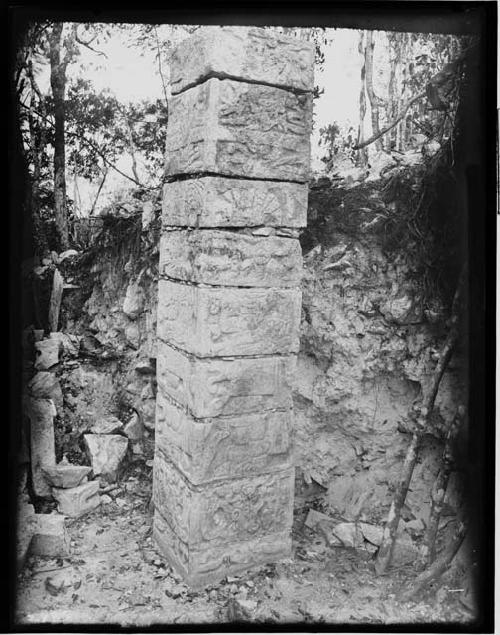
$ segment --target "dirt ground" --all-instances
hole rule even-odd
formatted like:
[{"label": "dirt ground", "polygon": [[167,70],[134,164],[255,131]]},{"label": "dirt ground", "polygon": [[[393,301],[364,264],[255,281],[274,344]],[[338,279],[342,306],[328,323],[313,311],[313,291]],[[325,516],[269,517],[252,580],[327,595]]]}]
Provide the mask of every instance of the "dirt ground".
[{"label": "dirt ground", "polygon": [[293,533],[293,553],[291,558],[276,564],[261,567],[241,576],[229,578],[198,592],[191,592],[165,563],[154,545],[151,534],[152,516],[148,504],[151,491],[151,468],[142,463],[136,465],[108,496],[111,500],[93,512],[79,519],[67,521],[72,549],[71,557],[57,559],[30,556],[19,578],[16,622],[20,625],[49,624],[98,624],[142,627],[157,624],[216,624],[240,622],[259,624],[363,624],[376,625],[391,624],[466,623],[474,620],[474,601],[467,575],[471,568],[463,563],[459,553],[452,567],[434,586],[430,585],[412,602],[398,602],[398,594],[415,574],[408,565],[393,568],[386,576],[378,577],[374,573],[373,556],[368,551],[326,546],[324,538],[304,525],[307,508],[296,509]]}]

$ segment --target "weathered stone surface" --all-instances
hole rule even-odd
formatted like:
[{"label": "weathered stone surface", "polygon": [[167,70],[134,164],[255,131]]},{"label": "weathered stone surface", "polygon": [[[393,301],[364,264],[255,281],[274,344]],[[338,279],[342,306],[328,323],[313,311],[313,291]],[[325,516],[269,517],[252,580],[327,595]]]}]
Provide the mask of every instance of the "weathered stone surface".
[{"label": "weathered stone surface", "polygon": [[99,489],[99,481],[95,480],[79,485],[78,487],[66,489],[62,488],[52,488],[52,494],[58,503],[58,508],[61,513],[71,517],[79,517],[95,509],[100,504]]},{"label": "weathered stone surface", "polygon": [[204,229],[205,230],[187,230],[167,231],[162,235],[160,243],[160,274],[176,280],[217,285],[260,287],[295,287],[300,285],[302,266],[302,255],[299,241],[280,237],[257,237],[234,232]]},{"label": "weathered stone surface", "polygon": [[50,332],[49,339],[58,341],[60,344],[61,350],[66,354],[70,356],[77,356],[79,352],[79,347],[80,345],[78,336],[72,335],[58,331],[56,332]]},{"label": "weathered stone surface", "polygon": [[253,227],[263,225],[274,227],[305,227],[307,223],[307,207],[308,193],[307,184],[251,180],[234,179],[212,176],[206,176],[198,178],[172,182],[164,184],[163,195],[163,221],[165,225],[200,227]]},{"label": "weathered stone surface", "polygon": [[201,357],[227,355],[254,355],[297,352],[299,347],[299,331],[301,304],[301,293],[299,289],[206,288],[160,280],[157,322],[159,339]]},{"label": "weathered stone surface", "polygon": [[309,178],[310,134],[312,123],[312,97],[308,94],[296,94],[277,88],[214,78],[185,92],[171,98],[170,107],[171,112],[166,141],[166,174],[173,175],[187,173],[214,172],[224,175],[232,175],[265,179],[279,179],[305,182]]},{"label": "weathered stone surface", "polygon": [[58,331],[59,315],[63,291],[64,283],[63,277],[57,268],[54,270],[53,283],[49,306],[48,317],[49,327],[51,331]]},{"label": "weathered stone surface", "polygon": [[314,48],[311,43],[298,39],[270,32],[264,28],[246,27],[204,27],[198,33],[182,42],[173,53],[171,61],[171,84],[173,94],[213,76],[231,77],[300,90],[313,91],[313,74]]},{"label": "weathered stone surface", "polygon": [[46,478],[52,486],[60,488],[71,488],[76,487],[81,484],[84,479],[90,473],[91,468],[87,466],[74,465],[62,462],[56,465],[42,467],[42,470]]},{"label": "weathered stone surface", "polygon": [[134,412],[128,421],[124,428],[124,433],[131,441],[135,441],[142,440],[143,436],[143,427],[140,419],[138,415]]},{"label": "weathered stone surface", "polygon": [[201,420],[196,420],[163,397],[160,390],[157,396],[157,417],[155,429],[155,444],[185,475],[194,486],[217,479],[249,476],[284,469],[290,466],[291,452],[291,411],[280,411]]},{"label": "weathered stone surface", "polygon": [[92,466],[93,473],[96,475],[103,475],[108,481],[116,481],[120,465],[126,455],[128,444],[128,439],[122,435],[102,434],[84,434],[84,440]]},{"label": "weathered stone surface", "polygon": [[16,563],[19,572],[23,567],[30,548],[31,542],[37,527],[36,515],[33,505],[23,501],[18,507],[16,539]]},{"label": "weathered stone surface", "polygon": [[185,354],[160,341],[158,345],[157,378],[158,389],[163,391],[182,406],[188,409],[195,418],[214,417],[220,415],[229,415],[261,412],[272,409],[289,409],[292,405],[290,392],[296,360],[294,355],[272,357],[224,359],[204,359]]},{"label": "weathered stone surface", "polygon": [[186,583],[194,588],[218,581],[228,575],[233,575],[265,563],[274,562],[282,558],[289,557],[291,552],[291,537],[289,531],[270,534],[243,541],[230,542],[214,545],[194,545],[186,543],[179,538],[159,511],[155,510],[153,529],[153,537],[171,566],[181,573]]},{"label": "weathered stone surface", "polygon": [[36,514],[36,520],[37,522],[34,534],[31,542],[30,551],[33,555],[48,557],[66,557],[70,555],[70,539],[65,524],[65,516],[55,513],[50,514]]},{"label": "weathered stone surface", "polygon": [[294,475],[291,469],[273,473],[227,481],[223,481],[197,486],[193,485],[157,450],[155,456],[153,481],[153,494],[155,507],[164,516],[180,539],[190,544],[212,543],[216,544],[227,541],[248,540],[258,536],[290,530],[292,521]]},{"label": "weathered stone surface", "polygon": [[59,341],[52,339],[45,339],[35,343],[36,356],[35,363],[35,369],[40,370],[47,370],[55,365],[59,362],[59,355],[61,346]]},{"label": "weathered stone surface", "polygon": [[135,282],[131,282],[127,287],[126,294],[123,305],[123,311],[130,319],[135,320],[144,309],[144,292],[141,286]]},{"label": "weathered stone surface", "polygon": [[29,418],[31,435],[30,441],[31,445],[31,461],[32,479],[34,491],[37,496],[50,496],[51,488],[44,475],[42,469],[43,466],[55,465],[55,438],[54,433],[53,420],[57,413],[54,403],[51,399],[31,398],[27,397],[24,401],[24,413]]},{"label": "weathered stone surface", "polygon": [[52,399],[56,407],[58,413],[61,414],[63,406],[63,394],[58,377],[53,372],[47,371],[38,371],[33,377],[28,384],[28,391],[33,397],[38,398]]},{"label": "weathered stone surface", "polygon": [[110,415],[97,420],[90,428],[92,433],[97,434],[106,434],[110,435],[118,432],[122,430],[124,426],[123,422],[119,420],[116,416]]}]

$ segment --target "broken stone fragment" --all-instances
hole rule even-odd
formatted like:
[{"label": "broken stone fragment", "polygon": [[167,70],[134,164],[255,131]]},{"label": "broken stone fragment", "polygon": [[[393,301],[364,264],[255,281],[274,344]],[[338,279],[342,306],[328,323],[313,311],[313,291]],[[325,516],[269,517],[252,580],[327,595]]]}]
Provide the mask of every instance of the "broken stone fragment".
[{"label": "broken stone fragment", "polygon": [[143,435],[143,427],[140,418],[137,413],[134,412],[125,426],[124,431],[125,434],[130,440],[135,441],[142,439]]},{"label": "broken stone fragment", "polygon": [[59,342],[62,352],[68,355],[73,356],[77,356],[79,352],[80,345],[79,338],[76,336],[58,331],[56,332],[50,332],[49,339]]},{"label": "broken stone fragment", "polygon": [[128,446],[128,439],[122,435],[100,434],[85,434],[84,439],[92,466],[92,469],[95,475],[103,475],[109,481],[116,481],[120,466],[126,454]]},{"label": "broken stone fragment", "polygon": [[42,471],[42,467],[55,465],[55,441],[53,420],[57,413],[54,403],[51,399],[31,398],[27,397],[24,401],[24,413],[30,421],[30,425],[31,435],[30,439],[31,451],[31,460],[32,480],[34,492],[37,496],[50,496],[51,488]]},{"label": "broken stone fragment", "polygon": [[150,200],[143,203],[142,216],[142,230],[145,231],[149,226],[154,218],[154,213],[153,204]]},{"label": "broken stone fragment", "polygon": [[76,487],[67,489],[63,488],[52,488],[52,494],[58,503],[58,508],[61,513],[74,518],[79,517],[89,512],[98,507],[100,503],[99,490],[99,482],[97,480],[84,483]]},{"label": "broken stone fragment", "polygon": [[42,470],[47,479],[54,487],[67,489],[76,487],[81,484],[84,479],[90,472],[91,468],[87,466],[73,465],[62,462],[53,466],[46,466],[42,467]]},{"label": "broken stone fragment", "polygon": [[36,356],[35,363],[35,369],[40,370],[47,370],[57,364],[59,362],[60,342],[54,339],[45,339],[35,343]]},{"label": "broken stone fragment", "polygon": [[94,423],[91,428],[91,432],[95,434],[103,434],[110,435],[118,432],[122,430],[124,425],[116,416],[112,415],[101,419]]},{"label": "broken stone fragment", "polygon": [[35,398],[52,399],[56,407],[58,413],[62,413],[63,401],[63,394],[58,377],[53,372],[47,371],[38,371],[33,377],[28,384],[28,392]]},{"label": "broken stone fragment", "polygon": [[135,320],[144,309],[144,302],[145,300],[143,291],[140,285],[135,282],[130,282],[127,288],[122,310],[131,320]]},{"label": "broken stone fragment", "polygon": [[66,528],[64,516],[56,513],[50,514],[37,514],[36,519],[37,523],[31,543],[30,551],[33,555],[49,557],[66,557],[70,555],[70,539]]}]

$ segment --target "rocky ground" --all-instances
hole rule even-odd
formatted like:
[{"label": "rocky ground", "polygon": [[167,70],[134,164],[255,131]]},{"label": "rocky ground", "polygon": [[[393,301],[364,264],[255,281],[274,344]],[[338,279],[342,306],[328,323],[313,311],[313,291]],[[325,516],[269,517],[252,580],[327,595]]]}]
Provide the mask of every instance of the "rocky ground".
[{"label": "rocky ground", "polygon": [[196,592],[190,591],[167,565],[153,543],[151,534],[152,516],[149,504],[151,489],[151,468],[144,462],[136,462],[96,510],[78,519],[66,519],[71,543],[71,556],[64,558],[29,557],[18,581],[17,622],[21,625],[50,624],[109,624],[143,626],[154,624],[214,624],[238,622],[285,624],[390,624],[467,623],[474,619],[474,603],[469,576],[474,564],[465,555],[469,550],[466,543],[455,559],[452,567],[434,586],[430,585],[411,602],[398,602],[398,595],[414,574],[411,563],[396,564],[386,576],[376,577],[373,566],[373,550],[328,546],[324,536],[306,525],[307,506],[296,507],[292,558],[273,565],[265,566]]}]

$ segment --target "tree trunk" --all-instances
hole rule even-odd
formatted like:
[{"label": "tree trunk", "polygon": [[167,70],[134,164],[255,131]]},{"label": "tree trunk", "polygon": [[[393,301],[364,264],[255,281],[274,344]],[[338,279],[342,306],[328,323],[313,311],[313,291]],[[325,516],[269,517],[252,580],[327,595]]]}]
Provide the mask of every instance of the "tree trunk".
[{"label": "tree trunk", "polygon": [[[364,58],[366,92],[369,99],[371,111],[372,135],[378,134],[380,130],[379,125],[379,100],[374,91],[373,84],[373,53],[375,44],[373,38],[373,32],[368,30],[367,35]],[[383,150],[383,145],[380,137],[375,143],[376,150]]]},{"label": "tree trunk", "polygon": [[[359,101],[359,117],[358,140],[357,144],[358,146],[364,142],[364,121],[366,113],[365,79],[365,63],[364,60],[361,70],[361,85]],[[368,162],[368,157],[367,150],[363,148],[358,153],[358,162],[361,166],[365,166]],[[364,48],[364,33],[362,30],[360,34],[360,39],[358,47],[360,54],[363,54]]]},{"label": "tree trunk", "polygon": [[67,249],[69,245],[69,239],[66,194],[65,163],[65,110],[66,68],[67,61],[61,60],[61,44],[63,27],[63,23],[55,23],[49,36],[50,56],[50,80],[54,104],[55,131],[54,142],[54,210],[56,226],[62,249]]}]

